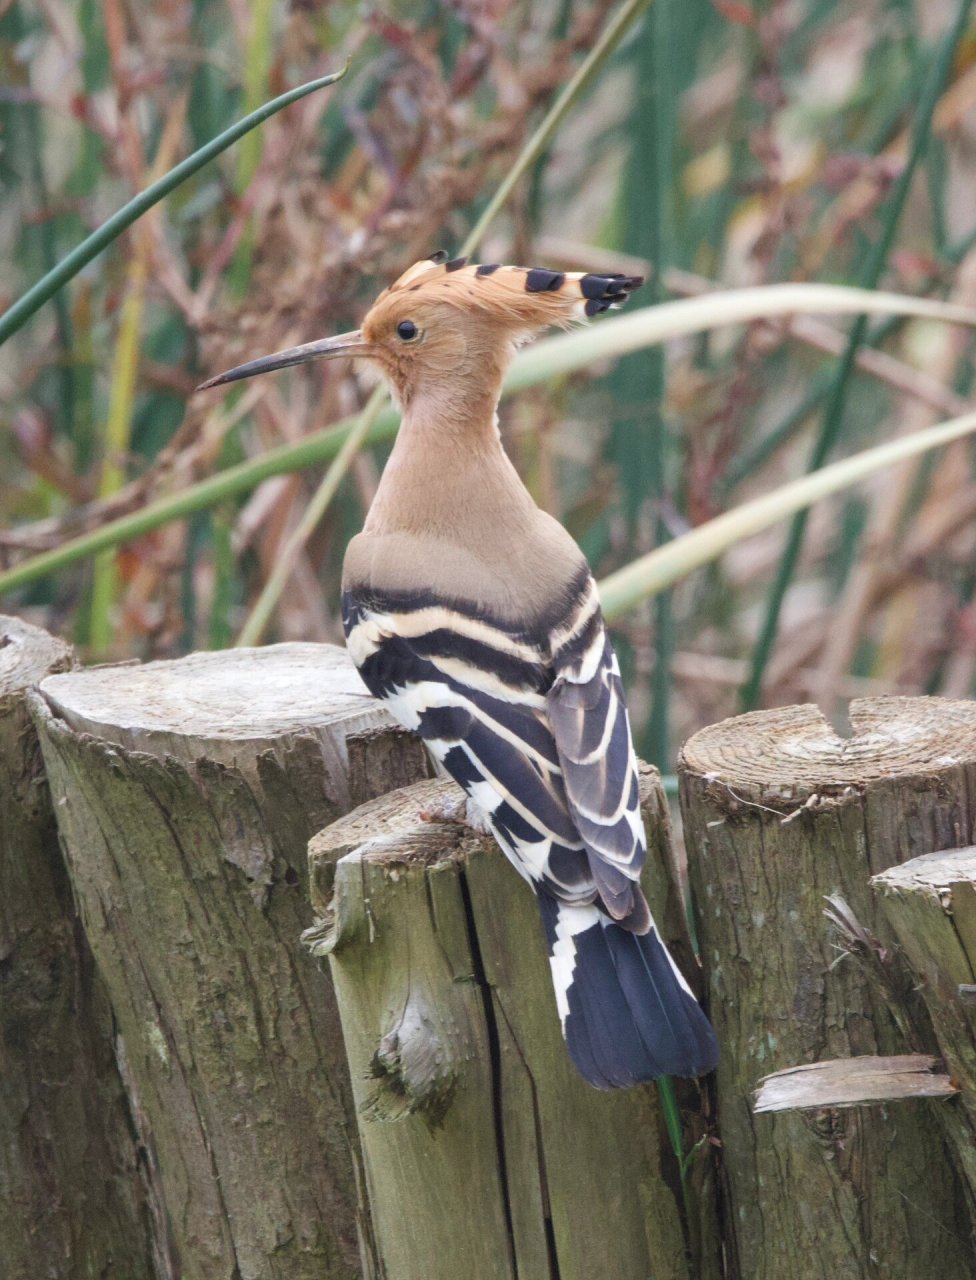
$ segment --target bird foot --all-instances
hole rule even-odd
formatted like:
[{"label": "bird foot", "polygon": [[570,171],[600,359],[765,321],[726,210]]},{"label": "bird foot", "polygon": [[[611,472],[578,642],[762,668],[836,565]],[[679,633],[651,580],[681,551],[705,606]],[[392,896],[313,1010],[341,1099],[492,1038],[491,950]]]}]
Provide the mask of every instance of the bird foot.
[{"label": "bird foot", "polygon": [[483,810],[469,797],[463,795],[422,809],[418,815],[421,821],[432,823],[448,823],[468,827],[481,834],[491,834],[491,829]]},{"label": "bird foot", "polygon": [[465,818],[466,797],[462,796],[431,805],[420,810],[418,815],[421,821],[432,823],[443,823],[464,824]]}]

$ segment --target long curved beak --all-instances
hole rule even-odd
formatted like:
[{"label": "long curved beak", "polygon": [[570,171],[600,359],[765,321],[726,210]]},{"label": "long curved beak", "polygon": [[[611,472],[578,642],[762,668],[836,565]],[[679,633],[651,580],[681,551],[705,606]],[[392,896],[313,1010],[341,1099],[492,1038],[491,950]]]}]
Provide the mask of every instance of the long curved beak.
[{"label": "long curved beak", "polygon": [[283,350],[279,352],[244,363],[206,381],[195,389],[199,391],[283,368],[308,362],[317,359],[328,359],[366,354],[370,348],[359,330],[329,338],[311,342]]}]

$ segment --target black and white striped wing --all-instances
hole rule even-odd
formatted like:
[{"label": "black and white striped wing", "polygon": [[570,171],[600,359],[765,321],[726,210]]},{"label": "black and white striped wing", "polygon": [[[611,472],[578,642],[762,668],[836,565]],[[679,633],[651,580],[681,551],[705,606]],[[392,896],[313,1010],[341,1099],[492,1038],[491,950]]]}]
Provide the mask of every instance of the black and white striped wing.
[{"label": "black and white striped wing", "polygon": [[568,904],[583,905],[600,898],[609,915],[638,933],[650,926],[646,903],[636,886],[646,851],[638,797],[638,778],[619,670],[605,630],[593,580],[589,579],[572,615],[539,645],[459,608],[446,608],[421,595],[364,603],[347,591],[343,607],[348,648],[368,687],[401,723],[421,734],[433,755],[482,810],[508,856],[526,878]]},{"label": "black and white striped wing", "polygon": [[358,600],[354,591],[344,593],[343,617],[349,651],[371,693],[381,699],[399,722],[420,734],[434,757],[463,788],[486,817],[504,852],[528,881],[570,905],[593,903],[597,890],[590,867],[591,860],[567,801],[558,751],[549,722],[546,693],[553,677],[545,653],[524,638],[461,609],[440,606],[421,594]]},{"label": "black and white striped wing", "polygon": [[646,838],[640,811],[638,772],[618,662],[609,639],[598,603],[596,586],[592,579],[575,615],[554,638],[552,654],[555,678],[547,696],[547,707],[570,811],[576,827],[588,851],[591,871],[601,898],[609,914],[635,932],[644,932],[651,922],[642,895],[634,890],[646,855]]}]

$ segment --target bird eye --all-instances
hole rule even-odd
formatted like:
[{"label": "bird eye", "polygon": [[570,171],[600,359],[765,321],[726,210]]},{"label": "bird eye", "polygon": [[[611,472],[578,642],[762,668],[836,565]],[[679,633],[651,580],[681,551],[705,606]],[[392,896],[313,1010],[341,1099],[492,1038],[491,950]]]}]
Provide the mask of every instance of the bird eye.
[{"label": "bird eye", "polygon": [[403,320],[397,326],[397,333],[401,340],[408,342],[414,340],[418,335],[418,329],[414,322],[410,320]]}]

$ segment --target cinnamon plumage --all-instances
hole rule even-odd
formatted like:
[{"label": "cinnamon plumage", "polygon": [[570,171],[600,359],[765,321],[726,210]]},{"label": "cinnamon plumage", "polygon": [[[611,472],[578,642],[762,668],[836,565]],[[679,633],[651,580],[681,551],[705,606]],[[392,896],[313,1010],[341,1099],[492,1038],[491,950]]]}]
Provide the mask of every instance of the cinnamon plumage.
[{"label": "cinnamon plumage", "polygon": [[458,782],[510,861],[536,892],[546,937],[558,1013],[571,1056],[584,1077],[599,1088],[625,1086],[666,1075],[695,1076],[714,1068],[718,1052],[712,1028],[658,934],[638,881],[647,849],[638,800],[638,776],[619,668],[602,617],[595,583],[582,553],[568,533],[536,505],[502,448],[496,410],[504,374],[516,346],[550,325],[564,326],[624,303],[640,278],[472,264],[440,254],[414,265],[377,298],[358,331],[253,360],[203,385],[211,386],[317,358],[362,356],[380,367],[402,409],[402,424],[362,532],[349,545],[344,563],[342,611],[348,649],[366,684],[400,722],[420,734],[439,766]]}]

